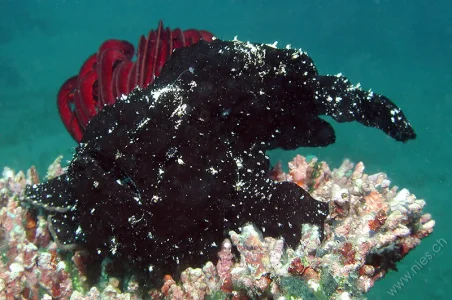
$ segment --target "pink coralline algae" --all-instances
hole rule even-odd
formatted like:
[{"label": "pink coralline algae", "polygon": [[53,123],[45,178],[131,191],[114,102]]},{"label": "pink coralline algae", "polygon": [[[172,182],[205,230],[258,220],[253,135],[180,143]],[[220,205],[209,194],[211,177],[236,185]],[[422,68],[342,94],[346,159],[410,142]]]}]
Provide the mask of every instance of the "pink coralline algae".
[{"label": "pink coralline algae", "polygon": [[[363,298],[377,280],[383,278],[388,271],[396,268],[396,263],[420,243],[421,239],[432,233],[435,223],[429,214],[422,212],[426,201],[418,199],[406,189],[391,187],[387,174],[381,173],[372,175],[364,174],[364,163],[353,164],[347,160],[337,169],[331,170],[325,162],[320,162],[315,158],[309,159],[298,154],[289,164],[289,173],[284,173],[280,164],[271,171],[271,178],[281,181],[291,181],[308,190],[315,199],[329,203],[330,210],[322,234],[316,225],[302,224],[302,238],[295,249],[287,248],[282,237],[265,237],[265,231],[250,223],[229,233],[229,237],[217,242],[220,250],[216,261],[208,262],[201,268],[190,268],[183,270],[176,282],[177,274],[168,274],[162,279],[162,287],[144,288],[132,277],[117,278],[104,271],[103,278],[96,286],[90,286],[85,280],[83,251],[65,252],[59,250],[47,228],[47,222],[42,216],[34,214],[21,204],[24,199],[25,185],[37,183],[39,179],[35,169],[31,168],[26,175],[22,172],[17,173],[5,167],[0,183],[0,248],[2,256],[0,263],[0,299],[66,299],[79,300],[102,299],[141,299],[145,297],[157,299],[233,299],[279,298],[340,299]],[[64,172],[58,158],[49,168],[47,178],[52,178]]]},{"label": "pink coralline algae", "polygon": [[26,184],[36,183],[37,177],[36,170],[32,167],[26,175],[22,172],[15,174],[11,169],[5,168],[0,183],[0,197],[1,201],[0,220],[2,261],[0,261],[0,299],[39,299],[41,295],[56,298],[69,298],[72,292],[72,282],[65,263],[58,254],[56,246],[51,240],[46,221],[40,215],[36,218],[28,211],[20,205],[19,201],[22,197]]}]

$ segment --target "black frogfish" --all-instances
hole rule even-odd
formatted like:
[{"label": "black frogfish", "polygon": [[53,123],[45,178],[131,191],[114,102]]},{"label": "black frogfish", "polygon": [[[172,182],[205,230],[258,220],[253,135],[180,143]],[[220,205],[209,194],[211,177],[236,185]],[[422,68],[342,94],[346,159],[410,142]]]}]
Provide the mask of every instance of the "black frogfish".
[{"label": "black frogfish", "polygon": [[300,50],[278,49],[269,45],[253,44],[248,42],[215,40],[209,43],[202,41],[190,47],[175,50],[153,85],[143,89],[138,88],[112,105],[104,108],[90,123],[65,174],[41,184],[30,186],[27,191],[29,204],[47,213],[52,236],[62,249],[84,248],[98,263],[108,256],[115,263],[161,279],[163,274],[175,274],[189,266],[198,267],[208,260],[215,260],[220,244],[230,231],[252,222],[268,236],[283,236],[288,245],[294,245],[300,240],[302,223],[316,224],[321,227],[328,213],[328,204],[316,201],[309,193],[293,183],[272,181],[268,175],[270,166],[266,151],[277,148],[290,149],[325,146],[335,142],[335,133],[331,125],[319,116],[328,115],[338,122],[357,121],[362,124],[380,129],[398,141],[405,142],[416,137],[415,132],[399,107],[384,96],[355,87],[342,75],[320,76],[311,58]]}]

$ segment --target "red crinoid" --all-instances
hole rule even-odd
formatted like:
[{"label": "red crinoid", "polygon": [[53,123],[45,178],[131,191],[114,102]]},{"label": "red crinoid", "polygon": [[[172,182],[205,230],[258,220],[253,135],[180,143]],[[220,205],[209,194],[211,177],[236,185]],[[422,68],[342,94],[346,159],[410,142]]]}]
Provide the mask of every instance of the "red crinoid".
[{"label": "red crinoid", "polygon": [[152,30],[146,36],[140,37],[135,61],[132,61],[135,52],[132,44],[126,41],[112,39],[106,41],[99,47],[98,51],[89,57],[82,66],[78,75],[70,78],[60,88],[57,98],[58,109],[64,125],[74,139],[78,142],[82,139],[83,133],[88,123],[104,106],[113,104],[119,96],[130,93],[136,86],[145,87],[153,82],[160,73],[163,66],[175,49],[192,45],[200,40],[211,41],[214,35],[208,31],[191,29],[183,31],[178,28],[173,30],[164,27],[161,20],[156,31]]}]

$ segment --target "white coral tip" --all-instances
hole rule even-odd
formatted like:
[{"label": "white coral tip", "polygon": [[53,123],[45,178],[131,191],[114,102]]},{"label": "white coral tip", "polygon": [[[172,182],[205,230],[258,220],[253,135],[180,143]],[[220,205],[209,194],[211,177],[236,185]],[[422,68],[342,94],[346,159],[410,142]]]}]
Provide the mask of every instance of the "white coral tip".
[{"label": "white coral tip", "polygon": [[426,230],[430,230],[433,229],[434,225],[435,227],[435,221],[433,220],[431,220],[426,223],[422,225],[422,229]]}]

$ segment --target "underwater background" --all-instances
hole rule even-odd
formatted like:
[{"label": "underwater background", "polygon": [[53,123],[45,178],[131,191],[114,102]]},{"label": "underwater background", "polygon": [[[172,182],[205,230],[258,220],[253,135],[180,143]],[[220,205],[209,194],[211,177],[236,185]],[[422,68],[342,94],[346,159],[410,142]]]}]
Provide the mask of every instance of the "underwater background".
[{"label": "underwater background", "polygon": [[[427,200],[426,212],[430,212],[437,223],[434,232],[398,264],[398,272],[392,271],[366,295],[371,299],[450,299],[446,288],[452,283],[452,237],[449,224],[452,207],[451,161],[452,125],[452,2],[444,0],[332,0],[328,1],[310,0],[301,1],[235,0],[152,1],[82,0],[0,0],[0,167],[8,166],[16,170],[37,166],[39,172],[44,174],[48,165],[61,153],[69,160],[76,145],[61,123],[56,106],[56,93],[66,79],[76,74],[86,58],[97,50],[100,44],[108,38],[124,39],[136,44],[140,35],[156,28],[161,18],[168,27],[192,28],[209,30],[221,39],[230,40],[237,35],[240,40],[269,43],[278,41],[281,48],[290,43],[294,48],[302,48],[312,57],[321,74],[335,74],[341,72],[354,83],[360,82],[364,89],[370,89],[387,96],[403,109],[418,134],[418,138],[405,144],[396,142],[378,130],[369,128],[365,130],[357,123],[336,125],[337,141],[334,145],[322,149],[308,148],[291,151],[274,151],[271,155],[273,164],[280,160],[285,163],[298,153],[305,155],[312,154],[337,168],[344,158],[365,162],[367,173],[386,172],[393,184],[407,188],[418,197]],[[427,257],[427,252],[433,254],[416,274],[411,267]],[[435,247],[439,240],[445,240],[441,248]]]}]

